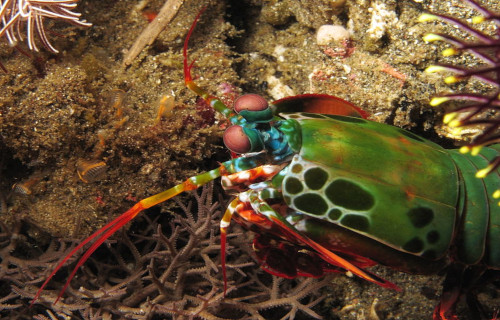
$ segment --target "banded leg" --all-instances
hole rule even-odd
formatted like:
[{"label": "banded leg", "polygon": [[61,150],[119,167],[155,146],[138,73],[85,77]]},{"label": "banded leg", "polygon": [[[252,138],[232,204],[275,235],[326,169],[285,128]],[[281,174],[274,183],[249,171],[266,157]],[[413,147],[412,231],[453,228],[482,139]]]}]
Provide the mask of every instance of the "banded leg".
[{"label": "banded leg", "polygon": [[[247,170],[234,173],[222,176],[221,181],[222,185],[225,190],[243,191],[248,189],[248,187],[255,188],[261,188],[270,186],[272,182],[270,181],[275,175],[279,174],[282,169],[285,165],[264,165]],[[225,259],[227,235],[227,230],[233,215],[236,211],[242,217],[248,216],[249,219],[245,221],[256,223],[259,225],[266,222],[266,219],[259,219],[259,221],[253,221],[250,217],[257,219],[259,217],[254,214],[253,210],[248,210],[240,200],[236,197],[229,205],[220,223],[221,241],[221,264],[223,276],[224,288],[224,295],[227,291],[227,277]]]},{"label": "banded leg", "polygon": [[95,232],[83,241],[67,254],[55,268],[42,285],[31,302],[31,306],[36,301],[45,287],[52,278],[66,262],[70,258],[88,243],[95,239],[95,241],[87,250],[78,261],[67,280],[54,303],[57,303],[61,297],[78,270],[99,246],[107,239],[127,223],[136,217],[141,212],[146,209],[163,202],[185,191],[193,190],[223,175],[227,175],[250,169],[256,167],[268,161],[262,153],[257,155],[248,157],[243,157],[224,162],[218,168],[187,179],[186,181],[167,190],[142,200],[137,203],[131,208],[124,213]]},{"label": "banded leg", "polygon": [[[276,212],[266,200],[271,199],[273,194],[277,194],[271,189],[264,189],[260,190],[252,190],[238,194],[238,199],[233,200],[221,222],[221,234],[224,234],[234,213],[236,213],[240,216],[251,216],[254,223],[257,218],[262,219],[268,219],[264,225],[266,229],[276,228],[280,230],[280,234],[284,235],[293,242],[311,247],[325,261],[332,265],[351,272],[359,277],[384,287],[400,290],[395,284],[380,278],[356,266],[350,262],[328,250],[320,244],[299,233],[285,218]],[[254,215],[249,214],[250,210]]]}]

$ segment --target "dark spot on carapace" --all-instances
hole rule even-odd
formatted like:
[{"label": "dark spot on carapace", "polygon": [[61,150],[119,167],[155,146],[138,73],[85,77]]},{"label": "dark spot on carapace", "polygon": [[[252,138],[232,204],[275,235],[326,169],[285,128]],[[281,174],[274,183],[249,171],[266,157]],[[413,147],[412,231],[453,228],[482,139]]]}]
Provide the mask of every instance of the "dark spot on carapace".
[{"label": "dark spot on carapace", "polygon": [[299,196],[294,199],[293,202],[296,208],[302,212],[309,213],[314,215],[321,216],[325,214],[328,207],[326,202],[320,195],[312,193],[307,193]]},{"label": "dark spot on carapace", "polygon": [[327,197],[330,201],[336,205],[349,209],[358,211],[363,210],[368,210],[374,206],[374,197],[370,193],[366,191],[358,185],[350,181],[343,179],[338,179],[330,183],[330,185],[326,188],[325,193]]},{"label": "dark spot on carapace", "polygon": [[422,240],[417,237],[414,237],[406,243],[403,247],[404,250],[409,252],[416,253],[420,252],[423,250],[424,246],[424,244]]},{"label": "dark spot on carapace", "polygon": [[303,187],[302,182],[298,179],[294,177],[289,177],[284,181],[285,191],[291,194],[297,194],[303,191]]},{"label": "dark spot on carapace", "polygon": [[432,209],[424,207],[417,207],[411,209],[407,212],[407,216],[408,216],[412,225],[417,228],[422,228],[426,226],[432,222],[434,218],[434,213]]},{"label": "dark spot on carapace", "polygon": [[438,231],[433,230],[428,232],[426,238],[428,242],[428,243],[433,244],[437,243],[439,240],[440,239],[440,235]]},{"label": "dark spot on carapace", "polygon": [[343,225],[350,228],[366,232],[369,228],[369,220],[365,216],[350,214],[342,218],[341,223]]},{"label": "dark spot on carapace", "polygon": [[329,219],[335,221],[339,219],[342,214],[342,211],[340,209],[334,208],[329,211],[328,216]]},{"label": "dark spot on carapace", "polygon": [[317,190],[323,187],[326,182],[328,178],[328,173],[324,170],[322,168],[316,167],[314,168],[308,169],[304,174],[304,179],[306,184],[309,188],[313,190]]}]

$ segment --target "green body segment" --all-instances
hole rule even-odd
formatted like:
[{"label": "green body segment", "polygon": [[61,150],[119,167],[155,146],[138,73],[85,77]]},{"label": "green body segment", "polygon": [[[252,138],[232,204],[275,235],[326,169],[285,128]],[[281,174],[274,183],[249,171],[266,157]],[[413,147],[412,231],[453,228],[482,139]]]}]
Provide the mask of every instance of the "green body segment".
[{"label": "green body segment", "polygon": [[475,156],[468,154],[462,154],[457,150],[447,150],[453,158],[459,170],[462,183],[460,187],[460,197],[461,203],[457,209],[460,219],[460,223],[458,227],[456,243],[458,259],[466,264],[476,264],[482,261],[491,268],[500,269],[500,209],[492,195],[500,183],[500,169],[491,173],[483,179],[479,179],[475,177],[478,170],[485,167],[493,158],[497,156],[500,149],[500,144],[487,147],[483,147],[479,154]]},{"label": "green body segment", "polygon": [[459,200],[460,177],[457,168],[450,154],[441,147],[402,129],[358,118],[312,114],[282,114],[286,119],[295,119],[301,126],[302,146],[299,154],[295,156],[283,181],[283,197],[291,208],[313,217],[322,219],[349,229],[398,250],[434,260],[446,255],[452,242],[457,219],[456,207]]}]

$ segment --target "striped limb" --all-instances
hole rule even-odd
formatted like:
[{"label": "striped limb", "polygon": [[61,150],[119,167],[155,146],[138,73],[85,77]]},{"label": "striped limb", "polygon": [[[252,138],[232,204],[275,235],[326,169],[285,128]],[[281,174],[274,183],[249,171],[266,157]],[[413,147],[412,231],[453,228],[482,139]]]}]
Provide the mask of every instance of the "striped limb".
[{"label": "striped limb", "polygon": [[400,289],[394,284],[378,277],[362,269],[345,259],[337,255],[315,241],[300,233],[282,216],[271,207],[266,201],[268,199],[279,199],[280,194],[276,189],[250,190],[239,194],[237,199],[233,200],[226,211],[220,224],[221,234],[221,255],[224,280],[224,292],[226,292],[225,252],[225,235],[231,219],[235,213],[245,221],[257,224],[267,229],[279,230],[283,233],[282,237],[286,237],[296,243],[305,245],[317,253],[323,260],[332,265],[351,272],[359,277],[384,287],[400,291]]},{"label": "striped limb", "polygon": [[242,157],[222,163],[218,168],[212,170],[190,178],[182,183],[162,192],[142,200],[137,203],[131,208],[84,240],[64,257],[55,268],[42,285],[31,302],[32,306],[39,297],[41,293],[51,279],[67,261],[88,243],[95,239],[95,241],[87,250],[79,260],[68,278],[63,288],[54,303],[57,303],[75,275],[77,271],[100,245],[112,235],[127,223],[136,217],[141,211],[163,202],[183,192],[193,190],[223,175],[227,175],[258,166],[260,164],[266,161],[265,157],[261,154],[249,157]]}]

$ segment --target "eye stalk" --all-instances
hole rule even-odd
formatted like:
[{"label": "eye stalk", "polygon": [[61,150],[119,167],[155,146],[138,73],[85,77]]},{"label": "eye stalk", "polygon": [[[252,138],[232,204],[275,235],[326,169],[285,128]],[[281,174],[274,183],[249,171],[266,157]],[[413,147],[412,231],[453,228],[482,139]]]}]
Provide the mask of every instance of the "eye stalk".
[{"label": "eye stalk", "polygon": [[272,111],[269,107],[268,102],[262,97],[256,94],[246,94],[236,99],[233,105],[234,110],[249,122],[269,122],[273,117]]},{"label": "eye stalk", "polygon": [[256,130],[243,128],[242,126],[237,125],[233,125],[226,129],[224,133],[223,138],[224,143],[228,149],[235,153],[240,154],[251,152],[255,152],[259,151],[263,149],[263,143],[258,132]]}]

